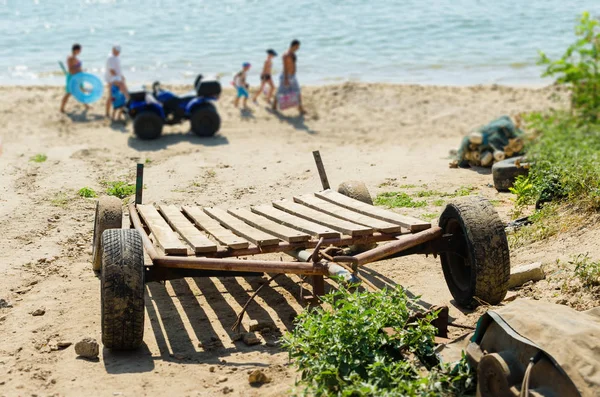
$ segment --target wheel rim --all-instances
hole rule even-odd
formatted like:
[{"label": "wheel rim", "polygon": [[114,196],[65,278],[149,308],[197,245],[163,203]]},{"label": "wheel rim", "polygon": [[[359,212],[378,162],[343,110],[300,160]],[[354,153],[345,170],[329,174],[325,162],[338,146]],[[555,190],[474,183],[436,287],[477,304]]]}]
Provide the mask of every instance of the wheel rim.
[{"label": "wheel rim", "polygon": [[[470,259],[467,252],[457,253],[452,253],[448,252],[443,254],[447,263],[452,281],[459,290],[463,292],[468,291],[470,287],[471,273]],[[464,232],[462,227],[457,219],[449,219],[444,231],[445,233],[449,233],[461,240],[465,240]],[[465,241],[464,246],[466,249],[466,241]]]}]

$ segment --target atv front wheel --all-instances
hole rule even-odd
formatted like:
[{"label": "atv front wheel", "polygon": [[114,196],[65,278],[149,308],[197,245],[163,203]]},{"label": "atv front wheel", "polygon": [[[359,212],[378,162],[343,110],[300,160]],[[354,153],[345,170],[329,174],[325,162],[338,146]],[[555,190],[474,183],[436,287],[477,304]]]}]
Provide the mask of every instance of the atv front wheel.
[{"label": "atv front wheel", "polygon": [[163,121],[159,115],[153,112],[149,111],[143,111],[134,117],[134,132],[137,137],[144,140],[150,140],[158,138],[161,135],[163,126]]},{"label": "atv front wheel", "polygon": [[443,234],[451,234],[457,245],[457,251],[440,253],[443,271],[447,284],[452,295],[458,304],[468,308],[477,306],[480,300],[492,305],[500,303],[504,298],[508,290],[508,283],[510,275],[510,263],[508,243],[503,224],[493,206],[484,197],[467,197],[457,200],[447,205],[439,220],[439,225],[443,230]]},{"label": "atv front wheel", "polygon": [[193,110],[190,118],[192,131],[198,136],[203,137],[209,137],[215,135],[220,128],[221,121],[216,109],[213,105],[208,103],[197,107]]},{"label": "atv front wheel", "polygon": [[102,342],[106,348],[116,350],[130,350],[138,348],[143,342],[145,308],[144,299],[144,256],[142,239],[138,231],[134,229],[109,229],[102,234],[103,252],[101,282],[101,318]]}]

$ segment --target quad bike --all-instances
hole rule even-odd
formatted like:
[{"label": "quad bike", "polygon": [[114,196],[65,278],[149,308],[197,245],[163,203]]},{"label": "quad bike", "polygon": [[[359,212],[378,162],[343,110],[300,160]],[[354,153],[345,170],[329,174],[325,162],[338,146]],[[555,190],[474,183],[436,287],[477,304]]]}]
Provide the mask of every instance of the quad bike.
[{"label": "quad bike", "polygon": [[178,124],[190,119],[191,125],[191,130],[200,137],[211,137],[220,129],[221,120],[214,103],[218,98],[221,92],[221,84],[217,81],[202,81],[202,74],[196,78],[193,92],[180,96],[162,88],[158,81],[153,84],[151,92],[143,91],[130,93],[130,101],[126,104],[128,114],[133,121],[135,135],[141,139],[148,140],[160,137],[164,125]]}]

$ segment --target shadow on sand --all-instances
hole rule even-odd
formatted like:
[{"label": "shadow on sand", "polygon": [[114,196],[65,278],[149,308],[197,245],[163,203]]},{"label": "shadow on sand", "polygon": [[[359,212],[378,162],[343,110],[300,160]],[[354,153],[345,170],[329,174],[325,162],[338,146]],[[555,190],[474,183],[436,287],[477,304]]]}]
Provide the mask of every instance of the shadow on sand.
[{"label": "shadow on sand", "polygon": [[314,135],[319,133],[306,125],[305,120],[305,115],[287,116],[282,114],[278,111],[272,109],[268,106],[267,111],[276,117],[281,121],[289,124],[293,127],[298,130],[307,132],[309,134]]},{"label": "shadow on sand", "polygon": [[193,144],[197,144],[210,147],[228,144],[229,142],[227,138],[221,135],[217,135],[212,137],[201,138],[190,132],[185,133],[167,133],[154,140],[142,140],[133,135],[128,138],[128,146],[139,151],[156,151],[165,149],[170,146],[175,145],[181,142],[188,142]]},{"label": "shadow on sand", "polygon": [[80,111],[74,111],[63,113],[70,118],[72,122],[77,123],[87,123],[102,120],[106,117],[98,114],[89,114],[89,109],[84,109]]}]

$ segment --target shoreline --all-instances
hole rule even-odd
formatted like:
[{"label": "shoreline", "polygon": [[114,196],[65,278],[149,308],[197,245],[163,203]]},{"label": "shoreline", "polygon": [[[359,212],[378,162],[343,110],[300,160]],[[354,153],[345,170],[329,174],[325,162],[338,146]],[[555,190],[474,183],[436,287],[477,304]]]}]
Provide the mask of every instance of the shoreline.
[{"label": "shoreline", "polygon": [[[313,89],[337,87],[350,85],[351,86],[382,87],[409,88],[421,87],[428,88],[489,88],[500,87],[514,89],[532,89],[539,90],[552,88],[555,84],[546,82],[534,83],[511,84],[499,83],[461,84],[436,84],[418,83],[372,82],[348,80],[336,82],[328,82],[320,84],[300,84],[302,89]],[[53,89],[62,89],[65,85],[53,84],[0,84],[0,90],[23,89],[28,91],[36,89],[46,90]],[[171,89],[183,89],[191,87],[192,83],[188,84],[178,83],[161,82],[162,85]],[[152,82],[144,83],[133,82],[129,85],[131,93],[138,90],[144,85],[151,86]],[[230,84],[222,79],[220,81],[224,91],[234,91]],[[257,88],[258,84],[251,84],[250,89]],[[135,90],[130,88],[135,86]]]}]

